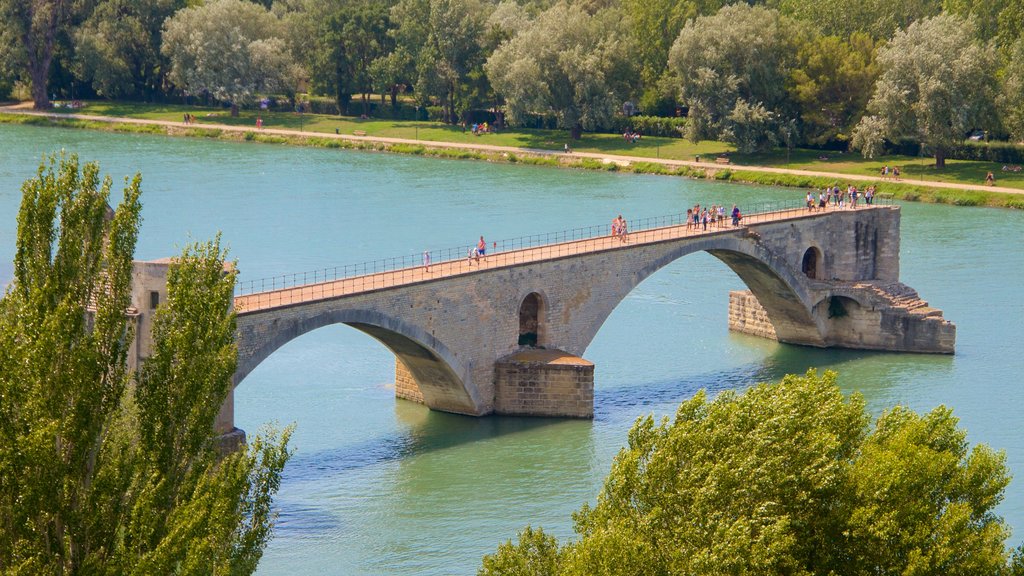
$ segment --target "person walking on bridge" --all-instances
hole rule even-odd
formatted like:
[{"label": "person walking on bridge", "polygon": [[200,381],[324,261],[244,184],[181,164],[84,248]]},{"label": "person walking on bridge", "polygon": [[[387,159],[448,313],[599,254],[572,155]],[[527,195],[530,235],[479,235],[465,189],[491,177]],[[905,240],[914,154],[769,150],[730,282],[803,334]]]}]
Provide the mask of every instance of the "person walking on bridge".
[{"label": "person walking on bridge", "polygon": [[482,235],[480,238],[476,248],[476,259],[478,262],[480,258],[486,256],[487,244]]}]

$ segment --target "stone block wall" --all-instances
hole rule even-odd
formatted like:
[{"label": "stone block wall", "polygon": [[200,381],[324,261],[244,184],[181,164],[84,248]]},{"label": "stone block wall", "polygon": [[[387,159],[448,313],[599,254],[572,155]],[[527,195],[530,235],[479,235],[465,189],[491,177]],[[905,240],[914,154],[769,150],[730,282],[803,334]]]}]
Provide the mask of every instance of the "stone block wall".
[{"label": "stone block wall", "polygon": [[395,376],[395,394],[396,398],[404,399],[418,403],[425,404],[423,395],[411,372],[400,359],[396,357]]},{"label": "stone block wall", "polygon": [[774,340],[778,340],[775,329],[770,320],[766,311],[750,291],[729,291],[728,326],[730,330]]},{"label": "stone block wall", "polygon": [[528,349],[514,354],[495,363],[495,412],[499,414],[562,417],[593,418],[593,408],[594,364],[586,360],[557,350]]}]

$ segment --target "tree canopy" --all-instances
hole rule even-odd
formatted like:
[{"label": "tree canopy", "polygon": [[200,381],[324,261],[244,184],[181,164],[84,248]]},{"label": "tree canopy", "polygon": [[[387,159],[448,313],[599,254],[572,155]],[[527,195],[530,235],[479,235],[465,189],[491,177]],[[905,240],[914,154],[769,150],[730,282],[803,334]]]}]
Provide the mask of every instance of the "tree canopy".
[{"label": "tree canopy", "polygon": [[[856,142],[861,149],[878,154],[914,141],[935,154],[939,168],[948,149],[960,153],[962,141],[974,130],[987,130],[993,141],[1020,136],[1012,102],[1017,93],[1014,48],[1024,32],[1024,2],[1013,0],[759,0],[317,0],[81,0],[0,0],[0,93],[31,94],[37,108],[50,107],[50,98],[78,99],[96,97],[188,102],[195,97],[246,107],[266,97],[290,106],[301,91],[309,101],[335,101],[338,113],[410,118],[413,112],[452,124],[483,119],[529,127],[555,124],[578,136],[582,130],[609,131],[630,127],[630,114],[689,117],[675,122],[692,139],[714,138],[733,142],[743,153],[799,144],[835,150]],[[564,27],[551,22],[556,13],[566,18]],[[934,77],[936,90],[924,89]]]},{"label": "tree canopy", "polygon": [[235,366],[234,319],[230,309],[235,273],[226,269],[218,240],[188,247],[169,269],[168,298],[154,318],[154,353],[139,373],[129,372],[126,362],[134,326],[128,314],[134,250],[140,221],[140,176],[127,180],[123,200],[109,217],[107,203],[113,181],[100,178],[97,164],[80,165],[74,155],[42,165],[36,177],[25,183],[19,215],[14,280],[0,301],[0,467],[0,572],[7,574],[170,574],[252,573],[274,525],[271,505],[288,453],[289,430],[257,435],[245,450],[218,456],[213,421],[229,390]]},{"label": "tree canopy", "polygon": [[669,52],[669,64],[679,83],[681,98],[690,105],[686,132],[690,140],[719,139],[735,142],[742,151],[751,151],[768,147],[777,143],[777,135],[773,129],[789,115],[785,109],[786,79],[795,57],[793,40],[798,32],[793,24],[774,10],[740,3],[726,6],[712,16],[703,16],[687,22]]},{"label": "tree canopy", "polygon": [[[937,167],[943,167],[948,150],[974,130],[995,128],[995,54],[991,45],[981,43],[975,38],[972,23],[951,15],[941,15],[912,23],[905,31],[901,31],[878,53],[878,65],[882,71],[867,110],[880,119],[884,127],[882,134],[871,132],[873,140],[883,135],[890,140],[911,139],[919,142],[934,154]],[[859,140],[863,150],[869,137],[863,135]],[[865,119],[861,122],[867,130],[869,120]]]},{"label": "tree canopy", "polygon": [[294,81],[292,75],[293,59],[277,25],[277,18],[263,7],[244,0],[215,0],[198,6],[183,9],[167,20],[164,26],[162,52],[170,59],[169,79],[190,95],[200,95],[208,93],[219,100],[231,102],[235,113],[238,106],[252,101],[257,94],[283,90]]},{"label": "tree canopy", "polygon": [[507,113],[513,122],[522,121],[528,114],[549,112],[555,115],[559,126],[571,130],[574,138],[578,138],[582,129],[590,130],[608,122],[619,108],[628,93],[625,80],[633,68],[628,57],[628,43],[623,37],[609,33],[608,12],[592,16],[578,7],[561,3],[543,13],[533,22],[496,50],[485,66],[496,90],[505,95]]},{"label": "tree canopy", "polygon": [[1009,528],[994,511],[1009,481],[1004,454],[982,445],[970,449],[950,410],[940,407],[922,416],[900,406],[884,412],[872,427],[861,396],[843,397],[831,371],[819,376],[812,371],[804,376],[787,376],[779,383],[758,385],[743,393],[724,392],[711,401],[703,391],[680,405],[673,419],[640,418],[629,432],[627,446],[618,453],[594,507],[586,504],[573,516],[578,540],[560,546],[540,529],[524,529],[517,545],[509,541],[484,558],[479,574],[637,575],[772,574],[997,574],[1008,567],[1010,553],[1004,548]]}]

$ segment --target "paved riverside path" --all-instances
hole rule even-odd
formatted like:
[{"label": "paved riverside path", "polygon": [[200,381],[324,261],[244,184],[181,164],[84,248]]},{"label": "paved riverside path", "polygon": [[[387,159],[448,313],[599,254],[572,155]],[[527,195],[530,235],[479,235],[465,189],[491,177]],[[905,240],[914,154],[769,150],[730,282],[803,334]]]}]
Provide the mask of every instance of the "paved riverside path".
[{"label": "paved riverside path", "polygon": [[[431,264],[428,271],[426,266],[415,266],[376,273],[274,289],[265,284],[267,290],[236,296],[234,301],[235,309],[240,315],[272,308],[302,304],[339,297],[351,296],[372,291],[443,279],[506,266],[517,265],[628,247],[632,247],[688,237],[708,236],[736,231],[728,215],[716,225],[709,224],[706,231],[702,227],[692,227],[684,224],[660,227],[631,232],[624,237],[607,235],[489,254],[478,259],[465,257]],[[820,210],[809,211],[805,208],[788,209],[743,215],[740,228],[755,224],[788,220],[823,214]],[[871,206],[856,208],[833,208],[827,212],[873,210]],[[246,284],[252,286],[260,285],[260,279]]]},{"label": "paved riverside path", "polygon": [[[260,128],[259,133],[287,136],[310,136],[355,141],[418,145],[430,147],[509,153],[521,153],[571,158],[585,158],[619,163],[648,162],[673,167],[683,166],[715,170],[724,169],[833,178],[839,182],[892,182],[873,175],[860,175],[835,172],[734,164],[723,165],[713,162],[702,162],[586,152],[568,152],[543,149],[468,143],[459,143],[373,136],[362,136],[270,128]],[[163,126],[177,128],[187,127],[210,128],[239,133],[251,132],[257,130],[254,126],[239,126],[204,122],[189,126],[176,121],[114,117],[85,114],[41,112],[14,106],[0,107],[0,112],[56,118],[69,118],[102,122]],[[1024,194],[1024,189],[1006,187],[900,178],[897,183],[935,188],[972,191],[987,191],[1014,194]]]}]

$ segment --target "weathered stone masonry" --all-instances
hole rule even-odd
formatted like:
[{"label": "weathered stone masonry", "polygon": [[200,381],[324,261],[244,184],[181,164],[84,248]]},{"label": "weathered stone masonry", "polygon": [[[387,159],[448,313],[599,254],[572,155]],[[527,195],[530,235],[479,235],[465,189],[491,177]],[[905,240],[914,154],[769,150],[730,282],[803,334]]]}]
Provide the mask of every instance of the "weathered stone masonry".
[{"label": "weathered stone masonry", "polygon": [[[581,254],[491,268],[344,296],[238,313],[239,364],[235,385],[281,345],[311,330],[335,323],[346,323],[376,338],[396,354],[396,396],[424,403],[433,409],[472,415],[489,413],[592,416],[593,365],[580,358],[615,307],[643,280],[671,262],[694,252],[706,251],[723,261],[744,281],[753,297],[737,295],[730,309],[730,325],[756,324],[760,333],[767,336],[769,324],[778,340],[795,344],[952,353],[956,327],[941,318],[941,312],[922,306],[914,291],[899,283],[899,208],[877,208],[805,214],[791,219],[723,229],[711,234],[642,243],[621,244]],[[533,349],[520,345],[520,310],[527,297],[538,315],[530,330],[550,358],[523,353]]]}]

